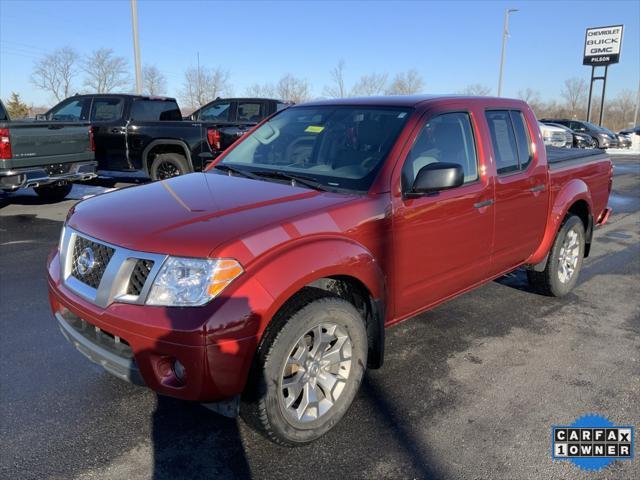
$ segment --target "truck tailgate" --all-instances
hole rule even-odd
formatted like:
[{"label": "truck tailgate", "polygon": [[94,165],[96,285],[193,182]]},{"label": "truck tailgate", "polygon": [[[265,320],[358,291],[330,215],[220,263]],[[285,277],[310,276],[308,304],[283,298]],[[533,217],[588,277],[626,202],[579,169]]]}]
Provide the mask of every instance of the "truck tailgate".
[{"label": "truck tailgate", "polygon": [[88,160],[93,158],[90,146],[88,123],[44,122],[12,122],[7,125],[10,133],[12,156],[10,168],[14,168]]}]

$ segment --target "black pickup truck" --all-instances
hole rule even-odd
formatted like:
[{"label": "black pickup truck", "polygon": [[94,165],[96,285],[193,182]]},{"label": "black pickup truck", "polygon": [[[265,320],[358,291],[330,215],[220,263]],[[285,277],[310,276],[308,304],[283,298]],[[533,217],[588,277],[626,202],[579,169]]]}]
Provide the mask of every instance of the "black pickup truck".
[{"label": "black pickup truck", "polygon": [[12,121],[0,100],[0,191],[9,192],[22,188],[33,187],[36,193],[44,200],[53,202],[62,200],[70,193],[73,181],[86,181],[96,177],[96,163],[94,159],[92,132],[89,123],[81,121],[67,122],[44,122],[28,120]]},{"label": "black pickup truck", "polygon": [[195,111],[184,120],[195,122],[202,122],[208,127],[209,143],[212,147],[212,152],[215,158],[239,138],[264,119],[276,112],[285,108],[289,105],[281,100],[258,98],[232,98],[224,99],[220,97]]},{"label": "black pickup truck", "polygon": [[157,97],[121,94],[74,95],[55,106],[44,115],[47,120],[56,121],[89,120],[93,127],[99,173],[104,176],[113,176],[120,172],[142,171],[153,180],[160,180],[202,169],[229,145],[259,121],[277,110],[277,101],[260,99],[223,100],[219,99],[197,111],[185,120],[175,99],[167,97]]}]

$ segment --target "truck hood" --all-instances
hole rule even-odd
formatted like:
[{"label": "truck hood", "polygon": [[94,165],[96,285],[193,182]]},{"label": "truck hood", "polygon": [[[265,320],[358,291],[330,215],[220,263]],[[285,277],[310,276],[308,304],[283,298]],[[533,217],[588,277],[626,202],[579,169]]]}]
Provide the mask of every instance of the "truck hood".
[{"label": "truck hood", "polygon": [[227,176],[211,173],[194,173],[168,180],[122,189],[94,197],[79,203],[71,211],[68,218],[68,226],[97,239],[137,251],[194,257],[207,257],[218,247],[274,225],[280,225],[294,219],[359,198],[355,196],[311,190],[286,184]]}]

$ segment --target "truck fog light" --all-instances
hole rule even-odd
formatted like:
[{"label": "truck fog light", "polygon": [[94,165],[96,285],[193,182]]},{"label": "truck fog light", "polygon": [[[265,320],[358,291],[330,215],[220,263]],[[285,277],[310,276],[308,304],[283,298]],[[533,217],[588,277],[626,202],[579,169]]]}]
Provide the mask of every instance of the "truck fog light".
[{"label": "truck fog light", "polygon": [[176,377],[180,382],[184,383],[184,382],[186,378],[186,371],[184,365],[178,360],[177,359],[174,363],[173,368],[174,373]]}]

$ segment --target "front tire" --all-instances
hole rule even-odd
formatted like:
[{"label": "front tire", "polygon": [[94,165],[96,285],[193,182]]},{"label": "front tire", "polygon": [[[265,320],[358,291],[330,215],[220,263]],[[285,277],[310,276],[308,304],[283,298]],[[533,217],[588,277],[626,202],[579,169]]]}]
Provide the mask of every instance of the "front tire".
[{"label": "front tire", "polygon": [[362,380],[367,362],[367,336],[363,317],[351,303],[336,297],[324,297],[310,302],[286,319],[280,328],[257,353],[255,382],[250,401],[243,402],[241,412],[246,421],[275,443],[286,446],[297,446],[316,440],[334,426],[347,411],[355,396]]},{"label": "front tire", "polygon": [[149,172],[152,180],[155,181],[168,179],[177,176],[191,172],[187,161],[185,157],[181,155],[173,153],[157,154],[153,161]]},{"label": "front tire", "polygon": [[570,215],[566,218],[557,235],[547,261],[544,271],[540,272],[532,270],[527,271],[528,279],[531,286],[540,293],[549,296],[561,297],[568,293],[575,287],[583,261],[585,249],[585,232],[584,225],[581,219],[574,215]]},{"label": "front tire", "polygon": [[64,200],[71,191],[73,185],[67,181],[62,183],[45,185],[33,188],[34,190],[39,197],[48,202],[58,202]]}]

